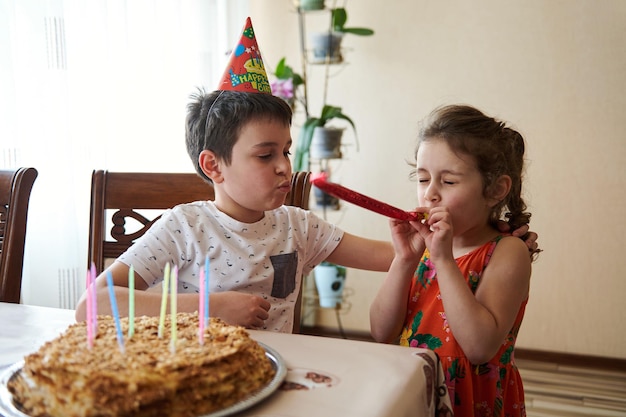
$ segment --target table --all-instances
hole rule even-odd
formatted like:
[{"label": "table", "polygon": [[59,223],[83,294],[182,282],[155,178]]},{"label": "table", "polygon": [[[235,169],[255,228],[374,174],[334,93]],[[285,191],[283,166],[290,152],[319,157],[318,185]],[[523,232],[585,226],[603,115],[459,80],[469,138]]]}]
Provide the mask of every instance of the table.
[{"label": "table", "polygon": [[[284,359],[288,369],[286,383],[269,398],[237,415],[246,417],[369,416],[435,416],[438,406],[451,416],[449,396],[442,390],[443,372],[434,353],[429,350],[374,343],[296,334],[288,334],[249,330],[252,337],[276,350]],[[74,322],[74,311],[70,310],[5,303],[0,303],[0,372],[27,354],[37,350],[42,343],[57,336],[70,324]]]}]

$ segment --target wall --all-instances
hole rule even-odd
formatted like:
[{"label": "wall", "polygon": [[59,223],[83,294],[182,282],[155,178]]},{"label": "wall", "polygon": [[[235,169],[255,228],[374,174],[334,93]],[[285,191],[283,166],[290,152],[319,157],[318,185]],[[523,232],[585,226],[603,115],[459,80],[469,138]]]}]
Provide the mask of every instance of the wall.
[{"label": "wall", "polygon": [[[526,137],[528,148],[526,198],[533,216],[531,223],[544,251],[534,266],[530,301],[517,346],[559,352],[626,358],[626,309],[622,298],[626,291],[625,222],[626,146],[622,122],[626,109],[626,2],[620,0],[524,1],[504,2],[489,0],[479,2],[408,0],[393,1],[357,0],[347,3],[349,24],[375,28],[376,34],[372,38],[346,37],[345,42],[347,66],[334,70],[328,102],[343,106],[357,125],[361,147],[359,153],[350,145],[335,172],[340,183],[406,209],[416,206],[415,184],[408,180],[409,167],[404,163],[412,156],[418,121],[437,105],[456,102],[469,103],[510,122]],[[269,70],[285,54],[296,68],[299,64],[297,20],[291,0],[252,0],[250,12],[263,55]],[[383,274],[348,270],[348,284],[354,291],[349,312],[341,317],[344,327],[355,330],[369,330],[368,307],[382,280]],[[382,217],[346,203],[331,219],[348,231],[372,238],[389,238],[387,221]],[[336,324],[332,310],[320,318],[322,326]],[[312,83],[322,72],[314,71],[309,75]]]}]

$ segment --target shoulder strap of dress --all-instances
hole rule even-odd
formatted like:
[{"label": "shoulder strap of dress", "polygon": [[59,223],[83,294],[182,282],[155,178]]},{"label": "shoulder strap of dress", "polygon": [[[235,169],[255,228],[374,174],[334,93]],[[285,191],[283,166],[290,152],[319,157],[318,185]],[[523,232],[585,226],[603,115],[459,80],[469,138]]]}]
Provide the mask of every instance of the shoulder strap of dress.
[{"label": "shoulder strap of dress", "polygon": [[500,240],[505,236],[503,235],[497,235],[490,243],[490,245],[487,253],[485,257],[485,261],[483,266],[483,270],[485,269],[488,264],[495,249]]}]

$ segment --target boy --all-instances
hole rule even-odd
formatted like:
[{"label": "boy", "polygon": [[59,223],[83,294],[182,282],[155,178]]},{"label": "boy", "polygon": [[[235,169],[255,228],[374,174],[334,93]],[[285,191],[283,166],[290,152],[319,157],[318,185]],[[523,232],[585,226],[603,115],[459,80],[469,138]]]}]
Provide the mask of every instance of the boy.
[{"label": "boy", "polygon": [[[292,332],[294,311],[302,276],[323,260],[357,268],[386,271],[394,252],[388,242],[360,238],[344,232],[310,212],[283,204],[289,190],[292,172],[289,158],[292,142],[290,133],[291,109],[282,99],[271,95],[232,91],[216,91],[209,94],[199,91],[188,108],[186,140],[189,154],[199,174],[214,184],[215,200],[184,204],[167,211],[144,236],[109,268],[113,278],[121,315],[127,314],[128,276],[129,265],[134,265],[136,289],[143,290],[160,283],[166,262],[178,268],[179,290],[178,311],[197,311],[198,305],[199,272],[208,254],[210,261],[210,313],[230,323],[255,328],[284,332]],[[136,315],[159,315],[161,297],[160,292],[136,291]],[[106,283],[106,275],[97,278],[99,313],[110,311]],[[85,299],[81,299],[77,308],[77,319],[83,319]]]}]

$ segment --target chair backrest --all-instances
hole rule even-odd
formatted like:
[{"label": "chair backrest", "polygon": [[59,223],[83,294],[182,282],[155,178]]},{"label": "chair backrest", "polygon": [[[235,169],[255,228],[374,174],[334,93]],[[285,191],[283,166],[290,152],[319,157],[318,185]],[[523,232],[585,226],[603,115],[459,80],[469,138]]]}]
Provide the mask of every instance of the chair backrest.
[{"label": "chair backrest", "polygon": [[[109,172],[105,170],[94,170],[92,176],[88,264],[94,263],[98,271],[102,271],[106,266],[106,262],[115,259],[133,244],[139,237],[143,235],[160,216],[163,211],[178,204],[201,200],[214,200],[214,187],[195,173],[147,173]],[[285,204],[308,209],[310,190],[309,172],[297,172],[292,175],[291,189],[286,198]],[[294,331],[299,331],[301,292],[298,298],[294,323]],[[140,225],[138,230],[127,231],[127,219],[132,219]]]},{"label": "chair backrest", "polygon": [[24,253],[28,209],[31,191],[38,173],[36,169],[24,167],[13,170],[0,170],[0,302],[20,303]]}]

